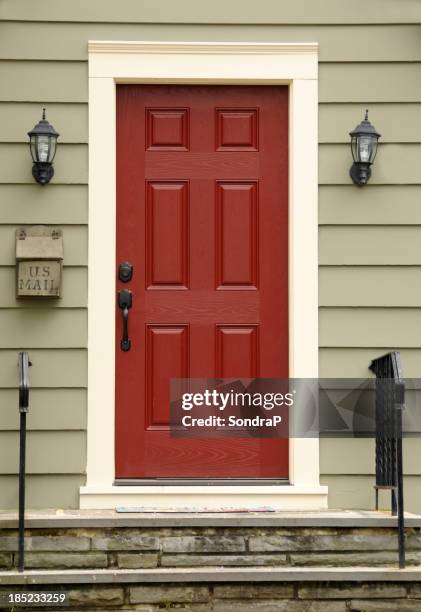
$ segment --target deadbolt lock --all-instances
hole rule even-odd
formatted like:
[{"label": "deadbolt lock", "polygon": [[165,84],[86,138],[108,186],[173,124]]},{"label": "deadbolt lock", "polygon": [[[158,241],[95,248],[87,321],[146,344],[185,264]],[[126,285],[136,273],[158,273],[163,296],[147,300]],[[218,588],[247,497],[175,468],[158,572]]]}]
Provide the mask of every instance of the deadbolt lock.
[{"label": "deadbolt lock", "polygon": [[133,266],[131,263],[127,262],[124,262],[120,263],[119,268],[118,277],[120,281],[126,283],[130,281],[131,281],[133,274]]}]

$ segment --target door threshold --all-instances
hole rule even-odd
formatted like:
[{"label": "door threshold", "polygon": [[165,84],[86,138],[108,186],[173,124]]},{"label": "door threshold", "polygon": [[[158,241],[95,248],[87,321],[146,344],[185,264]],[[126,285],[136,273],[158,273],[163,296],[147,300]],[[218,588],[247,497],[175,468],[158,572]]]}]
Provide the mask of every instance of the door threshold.
[{"label": "door threshold", "polygon": [[210,510],[229,511],[233,508],[247,510],[265,507],[275,511],[292,510],[318,510],[327,509],[328,490],[326,486],[302,484],[304,485],[291,484],[284,480],[279,484],[270,484],[264,481],[242,482],[227,482],[214,484],[208,481],[192,483],[178,483],[154,480],[153,483],[131,484],[119,480],[118,485],[91,484],[80,487],[80,508],[91,509],[141,508],[145,511],[163,511],[168,510],[184,512],[189,511],[193,512]]},{"label": "door threshold", "polygon": [[181,478],[130,478],[126,479],[115,479],[114,486],[263,486],[261,485],[284,486],[290,484],[288,479],[254,478]]}]

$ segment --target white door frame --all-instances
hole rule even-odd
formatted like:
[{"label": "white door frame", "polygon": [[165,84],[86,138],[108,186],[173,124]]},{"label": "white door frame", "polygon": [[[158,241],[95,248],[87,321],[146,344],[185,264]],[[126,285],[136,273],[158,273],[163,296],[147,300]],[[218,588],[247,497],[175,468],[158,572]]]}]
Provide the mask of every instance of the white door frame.
[{"label": "white door frame", "polygon": [[318,47],[316,43],[239,43],[90,41],[88,45],[89,57],[89,254],[87,484],[80,489],[80,506],[84,508],[111,508],[121,505],[157,507],[205,507],[270,505],[282,509],[315,509],[327,507],[327,488],[319,485],[319,441],[315,439],[290,439],[290,486],[265,485],[229,487],[223,486],[114,486],[115,352],[115,319],[116,285],[115,281],[116,205],[116,83],[262,84],[287,84],[289,89],[289,360],[291,377],[318,377],[317,189],[318,101]]}]

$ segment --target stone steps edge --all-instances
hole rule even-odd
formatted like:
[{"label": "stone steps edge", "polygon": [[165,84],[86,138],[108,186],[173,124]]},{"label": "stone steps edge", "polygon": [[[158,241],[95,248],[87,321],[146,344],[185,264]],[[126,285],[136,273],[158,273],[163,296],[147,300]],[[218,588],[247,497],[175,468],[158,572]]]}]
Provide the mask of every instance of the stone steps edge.
[{"label": "stone steps edge", "polygon": [[[62,516],[40,517],[27,517],[25,523],[26,528],[34,529],[69,528],[130,528],[140,527],[144,528],[175,527],[256,527],[301,528],[368,528],[385,527],[392,528],[397,526],[397,517],[389,515],[377,516],[310,516],[299,517],[266,515],[254,516],[222,515],[202,516],[198,515],[156,516],[149,514],[137,514],[136,516],[108,517],[76,517]],[[0,529],[16,529],[18,525],[17,517],[4,517],[0,515]],[[405,516],[405,528],[421,528],[421,516]]]},{"label": "stone steps edge", "polygon": [[421,581],[421,568],[402,568],[356,567],[341,568],[322,567],[314,568],[262,568],[258,567],[238,568],[207,567],[203,568],[168,568],[137,570],[58,570],[26,571],[22,573],[15,571],[8,571],[0,572],[0,585],[33,584],[106,584],[137,583],[141,584],[158,583],[227,582],[311,582],[325,581],[346,582],[413,582]]}]

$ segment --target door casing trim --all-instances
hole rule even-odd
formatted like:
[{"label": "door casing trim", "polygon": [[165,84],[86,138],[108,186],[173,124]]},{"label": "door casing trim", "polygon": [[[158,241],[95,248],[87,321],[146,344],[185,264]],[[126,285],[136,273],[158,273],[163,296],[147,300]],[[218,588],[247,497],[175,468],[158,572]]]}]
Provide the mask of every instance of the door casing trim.
[{"label": "door casing trim", "polygon": [[[86,508],[116,507],[128,499],[143,506],[147,487],[114,487],[115,343],[115,307],[116,293],[115,270],[116,222],[116,83],[159,83],[289,85],[289,364],[291,377],[313,378],[318,376],[318,243],[317,239],[318,145],[318,43],[258,43],[89,41],[88,46],[89,68],[89,215],[88,370],[87,469],[87,484],[80,488],[80,506]],[[312,508],[312,498],[314,508],[327,507],[327,488],[319,485],[319,439],[290,439],[290,486],[270,487],[270,495],[287,495],[294,508]],[[266,486],[246,487],[253,498],[260,493],[265,497]],[[180,487],[164,486],[165,494],[171,497]],[[231,504],[228,490],[222,494],[226,504]],[[244,487],[235,487],[236,499]],[[202,487],[209,495],[214,486]],[[201,492],[195,486],[195,498]],[[156,497],[157,487],[152,487]]]}]

